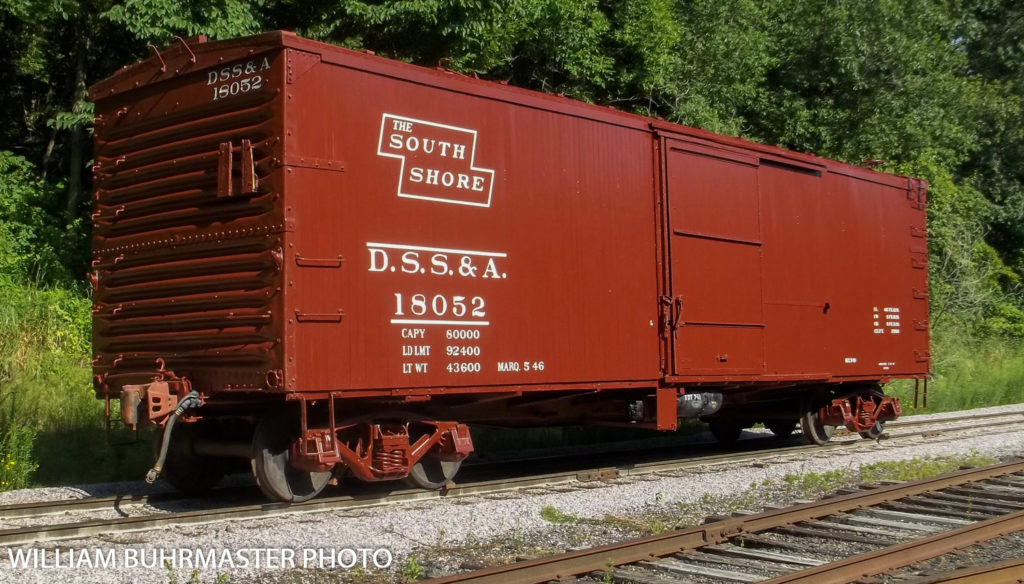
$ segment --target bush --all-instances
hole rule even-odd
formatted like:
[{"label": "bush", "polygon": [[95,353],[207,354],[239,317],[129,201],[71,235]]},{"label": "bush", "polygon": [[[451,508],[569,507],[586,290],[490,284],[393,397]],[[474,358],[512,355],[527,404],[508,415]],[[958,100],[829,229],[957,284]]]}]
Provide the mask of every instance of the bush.
[{"label": "bush", "polygon": [[94,412],[95,399],[90,387],[90,368],[91,302],[78,291],[55,287],[46,289],[31,285],[21,285],[0,278],[0,399],[6,404],[0,415],[0,422],[27,427],[45,426],[63,430],[75,426],[84,414]]},{"label": "bush", "polygon": [[83,268],[88,254],[88,230],[83,228],[83,220],[79,218],[68,219],[60,208],[62,184],[49,184],[38,178],[38,170],[25,158],[6,151],[0,151],[0,272],[17,282],[33,282],[37,284],[54,284],[72,282],[74,278],[73,272]]},{"label": "bush", "polygon": [[[46,287],[16,282],[0,276],[0,440],[7,439],[11,445],[0,452],[0,457],[9,454],[18,473],[17,485],[29,486],[32,481],[47,485],[104,481],[127,477],[140,478],[152,460],[148,444],[140,444],[133,448],[110,448],[105,445],[103,417],[105,404],[96,398],[91,383],[91,302],[84,290],[55,286]],[[141,439],[145,442],[150,435],[142,434]],[[2,478],[13,485],[15,481]]]},{"label": "bush", "polygon": [[0,491],[26,488],[30,486],[32,473],[39,467],[34,461],[33,448],[35,433],[31,428],[11,426],[0,430],[0,470]]}]

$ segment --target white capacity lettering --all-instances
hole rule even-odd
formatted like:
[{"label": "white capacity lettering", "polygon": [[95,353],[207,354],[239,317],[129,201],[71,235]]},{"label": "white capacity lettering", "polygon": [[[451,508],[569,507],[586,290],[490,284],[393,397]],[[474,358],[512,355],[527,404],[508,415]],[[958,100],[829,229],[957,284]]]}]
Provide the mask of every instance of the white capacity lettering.
[{"label": "white capacity lettering", "polygon": [[481,371],[481,366],[479,362],[470,362],[468,363],[458,362],[449,363],[446,368],[449,373],[476,373]]},{"label": "white capacity lettering", "polygon": [[456,346],[448,345],[446,348],[446,355],[451,356],[476,357],[481,355],[481,350],[479,346]]},{"label": "white capacity lettering", "polygon": [[479,329],[447,329],[445,335],[446,339],[451,340],[477,340],[481,338],[481,333]]}]

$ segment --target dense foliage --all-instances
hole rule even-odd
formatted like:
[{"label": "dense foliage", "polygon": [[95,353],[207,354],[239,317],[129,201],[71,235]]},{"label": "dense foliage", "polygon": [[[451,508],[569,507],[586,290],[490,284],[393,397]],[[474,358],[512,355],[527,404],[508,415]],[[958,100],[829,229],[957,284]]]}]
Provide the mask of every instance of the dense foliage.
[{"label": "dense foliage", "polygon": [[224,38],[283,27],[306,36],[430,66],[446,58],[448,67],[521,86],[547,91],[856,163],[883,159],[882,169],[925,177],[930,183],[932,305],[937,367],[944,362],[943,343],[1002,340],[1012,347],[1024,336],[1024,163],[1024,8],[1013,0],[774,0],[303,0],[0,0],[0,193],[0,292],[4,310],[0,329],[0,462],[26,440],[12,428],[56,432],[76,417],[47,412],[57,404],[88,398],[88,287],[82,283],[87,264],[92,112],[85,88],[126,64],[148,56],[147,44],[168,46],[173,35]]}]

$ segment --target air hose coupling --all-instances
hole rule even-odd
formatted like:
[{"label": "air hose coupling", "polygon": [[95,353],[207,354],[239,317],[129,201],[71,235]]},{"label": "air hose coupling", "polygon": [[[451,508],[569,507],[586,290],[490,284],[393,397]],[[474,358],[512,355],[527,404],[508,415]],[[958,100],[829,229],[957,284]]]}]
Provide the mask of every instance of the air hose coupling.
[{"label": "air hose coupling", "polygon": [[159,477],[165,462],[169,447],[172,430],[178,418],[187,410],[200,406],[202,402],[198,391],[193,390],[184,398],[179,402],[176,408],[169,417],[163,432],[162,441],[159,455],[153,468],[148,471],[144,480],[149,484],[154,483]]}]

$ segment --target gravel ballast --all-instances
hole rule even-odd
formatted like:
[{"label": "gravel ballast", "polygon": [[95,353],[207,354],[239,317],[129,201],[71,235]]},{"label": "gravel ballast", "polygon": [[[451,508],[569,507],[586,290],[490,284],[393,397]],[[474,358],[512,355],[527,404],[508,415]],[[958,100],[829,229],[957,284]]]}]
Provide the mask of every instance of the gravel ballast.
[{"label": "gravel ballast", "polygon": [[[479,556],[549,553],[618,540],[631,534],[630,523],[638,524],[748,492],[752,486],[783,482],[784,476],[848,469],[877,462],[929,457],[979,455],[990,457],[1024,456],[1024,431],[983,427],[900,441],[862,441],[855,447],[734,468],[718,467],[633,477],[607,483],[581,484],[490,495],[423,501],[366,508],[301,514],[48,543],[0,550],[0,583],[47,582],[190,582],[195,565],[202,567],[194,577],[203,582],[248,582],[256,579],[269,582],[326,582],[338,577],[355,582],[384,573],[391,581],[409,575],[478,567]],[[137,484],[131,484],[39,489],[0,494],[0,505],[33,500],[48,500],[140,491]],[[573,520],[554,524],[541,516],[548,507]],[[979,409],[977,413],[1024,412],[1024,405]],[[12,567],[10,556],[20,551],[33,568]],[[937,414],[912,418],[940,420],[957,414]],[[380,571],[373,563],[374,551],[379,565],[391,559],[389,568]],[[172,572],[161,559],[179,565]],[[108,567],[88,567],[103,560]]]}]

